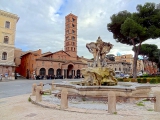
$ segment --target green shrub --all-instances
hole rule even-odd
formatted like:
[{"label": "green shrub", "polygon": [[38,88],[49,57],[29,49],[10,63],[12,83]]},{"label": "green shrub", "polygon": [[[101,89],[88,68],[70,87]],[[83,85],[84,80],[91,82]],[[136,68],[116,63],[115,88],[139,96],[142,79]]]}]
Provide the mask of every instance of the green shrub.
[{"label": "green shrub", "polygon": [[31,98],[29,96],[28,101],[31,102]]},{"label": "green shrub", "polygon": [[137,82],[137,79],[133,78],[131,78],[131,82]]},{"label": "green shrub", "polygon": [[116,112],[112,113],[116,115],[118,113]]},{"label": "green shrub", "polygon": [[153,109],[148,109],[148,111],[153,111]]},{"label": "green shrub", "polygon": [[119,82],[123,82],[123,78],[119,78],[117,79]]},{"label": "green shrub", "polygon": [[160,83],[160,77],[157,77],[157,83]]},{"label": "green shrub", "polygon": [[147,74],[143,74],[143,77],[148,77],[150,75]]},{"label": "green shrub", "polygon": [[150,80],[150,84],[156,84],[157,82],[155,78],[153,78]]},{"label": "green shrub", "polygon": [[141,78],[137,78],[137,82],[140,83],[141,83]]},{"label": "green shrub", "polygon": [[147,79],[145,78],[144,77],[141,81],[143,82],[141,83],[147,83]]},{"label": "green shrub", "polygon": [[125,82],[129,82],[131,80],[126,78],[122,80]]},{"label": "green shrub", "polygon": [[86,101],[86,98],[84,97],[82,97],[82,101]]},{"label": "green shrub", "polygon": [[140,102],[136,104],[139,106],[144,106],[143,102]]}]

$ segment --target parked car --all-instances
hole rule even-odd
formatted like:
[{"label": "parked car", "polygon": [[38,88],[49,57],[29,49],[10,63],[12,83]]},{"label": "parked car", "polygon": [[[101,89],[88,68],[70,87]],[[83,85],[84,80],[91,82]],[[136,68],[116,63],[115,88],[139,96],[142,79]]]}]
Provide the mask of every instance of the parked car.
[{"label": "parked car", "polygon": [[16,73],[16,76],[18,77],[22,76],[18,73]]},{"label": "parked car", "polygon": [[120,71],[115,71],[115,77],[118,78],[123,78],[124,76],[124,74]]},{"label": "parked car", "polygon": [[125,74],[124,73],[124,78],[129,78],[130,76],[131,75]]},{"label": "parked car", "polygon": [[137,72],[137,76],[143,76],[142,72],[139,72],[138,74]]}]

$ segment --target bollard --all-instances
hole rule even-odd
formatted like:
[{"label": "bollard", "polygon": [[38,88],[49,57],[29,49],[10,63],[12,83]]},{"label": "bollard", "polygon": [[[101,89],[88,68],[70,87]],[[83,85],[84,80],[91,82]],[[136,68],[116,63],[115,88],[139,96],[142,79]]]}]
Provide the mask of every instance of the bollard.
[{"label": "bollard", "polygon": [[42,91],[42,90],[41,86],[37,86],[36,89],[36,102],[41,102],[42,100],[42,94],[41,96],[40,91]]},{"label": "bollard", "polygon": [[51,86],[51,90],[52,92],[55,88],[54,81],[52,81]]},{"label": "bollard", "polygon": [[63,109],[67,109],[68,107],[68,98],[67,97],[68,93],[68,89],[64,88],[63,90],[62,88],[61,95],[61,107],[62,111]]},{"label": "bollard", "polygon": [[108,113],[112,113],[116,112],[116,97],[115,93],[111,91],[111,92],[108,93]]},{"label": "bollard", "polygon": [[160,91],[157,91],[153,94],[156,96],[156,100],[154,104],[154,111],[159,112],[160,112]]},{"label": "bollard", "polygon": [[36,94],[36,88],[37,86],[35,82],[33,85],[32,83],[32,96],[35,96]]},{"label": "bollard", "polygon": [[41,81],[39,85],[42,87],[42,91],[43,89],[43,85],[44,85]]}]

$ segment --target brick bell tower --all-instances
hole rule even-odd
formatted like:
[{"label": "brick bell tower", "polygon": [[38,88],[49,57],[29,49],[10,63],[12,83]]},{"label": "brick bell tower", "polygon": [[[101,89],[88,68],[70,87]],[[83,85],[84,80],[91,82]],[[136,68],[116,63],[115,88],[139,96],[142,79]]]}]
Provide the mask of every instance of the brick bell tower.
[{"label": "brick bell tower", "polygon": [[77,57],[77,18],[79,18],[71,13],[65,17],[65,36],[64,47],[64,51],[73,57]]}]

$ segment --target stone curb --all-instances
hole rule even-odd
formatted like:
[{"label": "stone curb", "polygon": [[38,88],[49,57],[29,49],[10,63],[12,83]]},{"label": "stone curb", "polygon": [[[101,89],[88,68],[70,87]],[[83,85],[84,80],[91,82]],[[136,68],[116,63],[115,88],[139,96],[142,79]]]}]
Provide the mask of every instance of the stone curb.
[{"label": "stone curb", "polygon": [[53,109],[63,111],[74,112],[79,113],[94,114],[103,114],[108,115],[106,114],[111,115],[113,114],[111,114],[106,112],[106,111],[95,110],[91,110],[76,108],[71,108],[71,107],[64,110],[60,109],[60,106],[48,103],[45,103],[44,100],[42,104],[42,102],[40,103],[41,102],[37,102],[32,99],[32,95],[30,95],[31,101],[31,103],[39,106],[45,108]]},{"label": "stone curb", "polygon": [[[60,107],[60,105],[57,105],[42,101],[43,102],[37,102],[32,99],[32,95],[30,95],[31,101],[31,103],[39,106],[45,108],[53,109],[62,111],[73,112],[78,113],[93,114],[108,115],[114,115],[114,112],[113,114],[107,113],[109,112],[102,110],[104,111],[98,110],[92,110],[77,108],[69,107],[69,108],[62,110]],[[116,112],[117,115],[130,116],[139,116],[141,115],[136,113],[134,114],[129,114],[119,111]],[[152,113],[154,112],[150,113],[150,115],[153,115],[160,114],[156,112]],[[35,97],[34,95],[33,97]],[[146,115],[148,115],[147,113]]]}]

